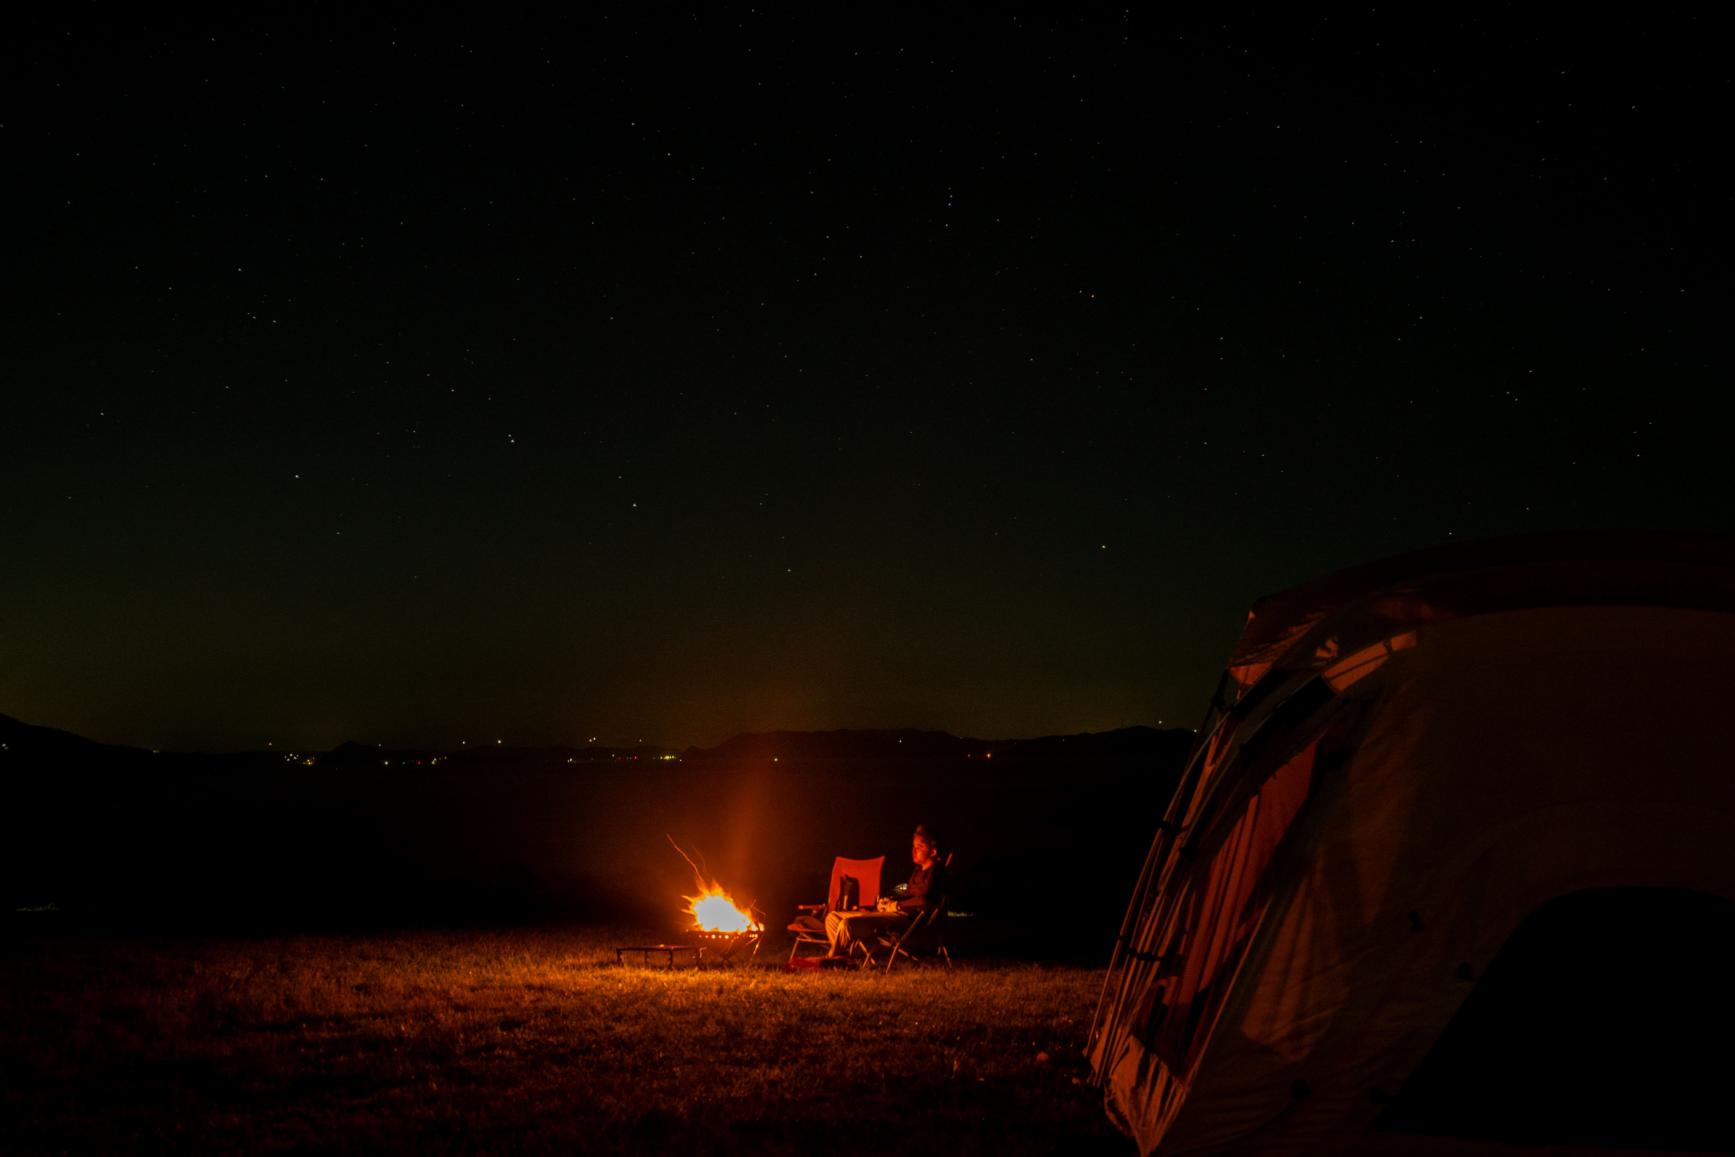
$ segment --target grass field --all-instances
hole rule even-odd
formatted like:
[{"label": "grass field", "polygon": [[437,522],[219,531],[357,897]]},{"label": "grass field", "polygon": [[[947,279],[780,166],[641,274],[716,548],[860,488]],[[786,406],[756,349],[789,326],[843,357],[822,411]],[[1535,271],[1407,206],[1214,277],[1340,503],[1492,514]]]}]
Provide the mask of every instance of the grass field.
[{"label": "grass field", "polygon": [[1095,970],[980,961],[891,973],[783,973],[775,944],[748,966],[672,971],[614,964],[613,944],[645,942],[641,932],[573,928],[176,941],[15,934],[0,960],[0,1148],[9,1153],[156,1150],[414,1149],[420,1152],[1131,1152],[1107,1122],[1080,1053],[1102,974]]}]

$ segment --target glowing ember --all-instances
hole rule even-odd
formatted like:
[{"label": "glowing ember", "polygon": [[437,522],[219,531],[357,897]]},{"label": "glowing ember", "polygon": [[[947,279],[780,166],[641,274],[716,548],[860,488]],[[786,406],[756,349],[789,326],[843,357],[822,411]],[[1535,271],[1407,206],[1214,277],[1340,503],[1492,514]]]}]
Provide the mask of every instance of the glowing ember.
[{"label": "glowing ember", "polygon": [[702,931],[733,933],[757,932],[762,930],[762,926],[747,913],[738,908],[735,904],[719,886],[714,883],[705,887],[699,896],[686,898],[689,902],[688,910],[694,919],[696,928]]}]

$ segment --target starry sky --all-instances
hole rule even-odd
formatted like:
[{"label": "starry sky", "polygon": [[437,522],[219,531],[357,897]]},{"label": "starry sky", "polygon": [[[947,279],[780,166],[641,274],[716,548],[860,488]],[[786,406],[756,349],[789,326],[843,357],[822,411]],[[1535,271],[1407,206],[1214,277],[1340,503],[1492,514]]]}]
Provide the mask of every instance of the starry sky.
[{"label": "starry sky", "polygon": [[1030,17],[635,7],[521,21],[480,8],[454,20],[283,4],[217,20],[71,8],[14,28],[0,47],[6,235],[0,423],[0,712],[115,742],[195,749],[391,744],[632,742],[713,744],[742,729],[902,726],[998,737],[1196,722],[1250,601],[1323,571],[1452,539],[1591,526],[1730,530],[1716,399],[1726,387],[1729,73],[1710,24],[1654,5],[1591,25],[1454,9],[1182,17],[1157,9]]}]

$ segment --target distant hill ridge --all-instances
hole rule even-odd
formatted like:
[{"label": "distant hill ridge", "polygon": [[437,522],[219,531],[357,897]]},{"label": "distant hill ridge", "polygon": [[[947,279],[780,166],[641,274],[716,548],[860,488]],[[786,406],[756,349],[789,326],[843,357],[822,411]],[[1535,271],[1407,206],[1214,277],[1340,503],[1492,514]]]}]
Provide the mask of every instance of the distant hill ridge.
[{"label": "distant hill ridge", "polygon": [[[1194,735],[1189,730],[1135,726],[1104,732],[1017,739],[983,739],[915,729],[844,729],[824,731],[743,732],[712,748],[693,746],[680,753],[646,744],[632,748],[547,746],[535,748],[486,743],[451,751],[387,748],[351,740],[326,751],[237,752],[226,755],[174,755],[178,759],[193,759],[205,764],[244,760],[253,764],[266,760],[333,769],[373,767],[552,765],[608,762],[725,761],[760,759],[989,759],[1019,762],[1080,759],[1180,759],[1190,746]],[[154,754],[146,749],[99,743],[62,730],[28,724],[0,714],[0,756],[128,763],[147,761]]]},{"label": "distant hill ridge", "polygon": [[713,748],[689,747],[682,759],[696,761],[765,758],[827,759],[832,758],[987,758],[1016,761],[1061,758],[1135,756],[1183,751],[1192,744],[1193,732],[1183,729],[1161,730],[1145,726],[1135,726],[1104,732],[1017,739],[985,739],[955,736],[945,732],[895,729],[879,730],[783,731],[740,734]]},{"label": "distant hill ridge", "polygon": [[11,754],[76,756],[80,758],[99,757],[143,757],[151,754],[147,749],[100,743],[63,730],[25,723],[11,716],[0,714],[0,751]]}]

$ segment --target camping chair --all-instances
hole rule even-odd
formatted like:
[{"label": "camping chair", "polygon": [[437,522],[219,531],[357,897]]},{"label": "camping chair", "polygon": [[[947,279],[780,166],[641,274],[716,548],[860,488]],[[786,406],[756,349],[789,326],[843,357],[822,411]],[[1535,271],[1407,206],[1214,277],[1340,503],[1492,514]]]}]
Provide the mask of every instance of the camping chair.
[{"label": "camping chair", "polygon": [[830,941],[825,928],[825,916],[840,907],[840,895],[846,877],[854,879],[859,890],[855,898],[856,905],[870,910],[877,904],[884,856],[862,860],[837,857],[833,865],[826,903],[797,905],[799,914],[787,927],[794,939],[789,960],[794,961],[804,945],[817,946],[820,952],[811,954],[829,954]]},{"label": "camping chair", "polygon": [[[872,936],[862,943],[864,957],[861,966],[863,970],[884,960],[884,970],[888,973],[900,957],[913,963],[927,959],[940,958],[949,970],[952,966],[950,954],[944,942],[944,926],[949,906],[949,896],[942,894],[934,903],[926,908],[901,929],[885,931]],[[949,852],[941,861],[949,869],[953,856]]]},{"label": "camping chair", "polygon": [[873,938],[874,942],[871,947],[864,945],[866,956],[861,967],[875,966],[884,959],[884,971],[889,972],[900,957],[912,963],[935,959],[943,960],[949,970],[952,966],[950,954],[943,941],[943,930],[946,913],[946,903],[943,897],[939,903],[926,909],[897,934],[882,934]]}]

